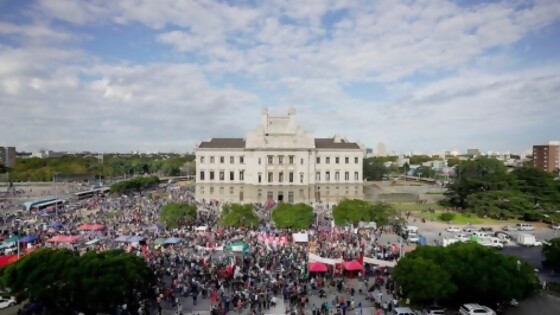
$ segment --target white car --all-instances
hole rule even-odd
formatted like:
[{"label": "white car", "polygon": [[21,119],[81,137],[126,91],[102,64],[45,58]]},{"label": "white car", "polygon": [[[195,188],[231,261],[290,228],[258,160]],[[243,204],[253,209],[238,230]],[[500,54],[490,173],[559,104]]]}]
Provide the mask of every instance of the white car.
[{"label": "white car", "polygon": [[459,227],[455,226],[450,226],[446,228],[446,231],[449,232],[453,233],[457,233],[461,232],[461,229]]},{"label": "white car", "polygon": [[465,242],[469,240],[470,238],[470,236],[466,234],[458,234],[454,236],[456,237],[455,238],[462,242]]},{"label": "white car", "polygon": [[427,308],[423,311],[422,315],[445,315],[445,309],[442,308],[437,306],[432,306]]},{"label": "white car", "polygon": [[2,309],[13,306],[17,304],[16,301],[15,297],[9,297],[11,298],[4,297],[0,297],[0,309]]},{"label": "white car", "polygon": [[460,307],[459,312],[460,315],[496,315],[496,312],[491,309],[491,308],[477,304],[464,304],[464,305]]},{"label": "white car", "polygon": [[552,224],[551,227],[553,230],[560,230],[560,224],[558,223],[554,223],[556,224]]}]

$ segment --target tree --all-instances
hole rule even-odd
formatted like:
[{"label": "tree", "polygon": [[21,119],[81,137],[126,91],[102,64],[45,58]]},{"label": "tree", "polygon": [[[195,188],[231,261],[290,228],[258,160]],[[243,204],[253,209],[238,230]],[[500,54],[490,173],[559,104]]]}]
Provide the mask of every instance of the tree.
[{"label": "tree", "polygon": [[281,228],[308,229],[313,223],[314,219],[313,208],[308,205],[303,203],[293,204],[288,204],[284,203],[279,205],[273,210],[272,215],[276,227]]},{"label": "tree", "polygon": [[473,193],[496,190],[507,190],[513,188],[515,183],[513,177],[507,173],[507,170],[503,163],[497,160],[484,157],[480,157],[473,160],[463,161],[456,166],[457,179],[448,186],[448,190],[445,194],[447,201],[453,206],[465,209],[469,206],[467,200],[468,196]]},{"label": "tree", "polygon": [[86,314],[107,313],[112,313],[116,307],[126,303],[130,309],[137,309],[141,301],[149,297],[154,280],[153,273],[143,258],[128,254],[121,250],[113,250],[97,253],[92,251],[80,256],[77,252],[64,249],[56,249],[42,248],[28,255],[3,269],[1,280],[3,286],[14,292],[26,290],[32,300],[36,301],[45,306],[48,311],[58,314],[73,314],[78,311]]},{"label": "tree", "polygon": [[414,170],[414,176],[432,178],[434,178],[436,174],[435,170],[428,166],[420,166]]},{"label": "tree", "polygon": [[[441,301],[445,301],[448,297],[454,294],[458,289],[451,279],[451,274],[443,267],[439,264],[429,259],[420,257],[416,259],[403,259],[399,262],[395,271],[395,276],[403,292],[406,292],[406,296],[416,303],[420,304],[427,305],[433,302],[437,303]],[[429,277],[421,276],[424,274],[429,274]],[[438,278],[438,282],[433,280]],[[418,288],[423,288],[420,290],[415,290]]]},{"label": "tree", "polygon": [[522,216],[526,213],[530,213],[534,208],[533,204],[521,193],[517,191],[486,191],[484,192],[478,192],[470,194],[467,198],[467,203],[472,211],[480,216],[498,219],[505,219],[518,217]]},{"label": "tree", "polygon": [[333,217],[336,225],[344,225],[349,223],[355,225],[356,225],[360,222],[376,222],[378,226],[384,226],[397,219],[396,211],[391,205],[380,203],[372,204],[364,200],[352,199],[345,199],[338,203],[333,210]]},{"label": "tree", "polygon": [[554,238],[549,241],[549,244],[544,244],[542,248],[542,253],[544,257],[543,266],[553,269],[556,272],[560,272],[560,238]]},{"label": "tree", "polygon": [[136,177],[132,179],[118,182],[112,185],[110,189],[112,193],[128,193],[136,191],[137,192],[157,186],[161,182],[157,176],[145,176],[147,177],[139,176],[141,177]]},{"label": "tree", "polygon": [[448,158],[447,159],[447,166],[449,167],[453,167],[459,164],[460,163],[460,159],[457,157],[450,157]]},{"label": "tree", "polygon": [[197,216],[197,207],[191,204],[177,203],[168,203],[162,207],[160,217],[161,221],[165,223],[169,228],[177,228],[180,226],[187,224],[196,220]]},{"label": "tree", "polygon": [[395,269],[395,281],[406,297],[410,298],[412,303],[425,305],[437,302],[441,305],[454,306],[472,301],[476,301],[482,304],[493,305],[513,299],[521,300],[537,293],[540,287],[538,278],[532,266],[515,257],[505,256],[490,248],[485,247],[475,243],[458,243],[445,247],[422,246],[400,260]]},{"label": "tree", "polygon": [[429,156],[425,155],[412,155],[414,156],[410,156],[409,161],[410,159],[410,164],[414,165],[418,165],[423,163],[426,162],[434,160],[434,157]]},{"label": "tree", "polygon": [[554,179],[553,175],[545,171],[531,167],[529,168],[520,168],[513,171],[512,174],[515,178],[520,191],[525,194],[532,204],[544,208],[554,208],[560,205],[560,183]]},{"label": "tree", "polygon": [[227,227],[233,226],[237,226],[254,227],[258,226],[259,222],[257,215],[253,212],[253,208],[251,204],[240,204],[234,203],[232,204],[227,204],[222,207],[222,211],[221,215],[220,224]]},{"label": "tree", "polygon": [[384,176],[388,174],[388,168],[384,165],[384,161],[375,157],[369,158],[364,159],[363,164],[363,170],[364,178],[370,181],[379,181],[383,180]]}]

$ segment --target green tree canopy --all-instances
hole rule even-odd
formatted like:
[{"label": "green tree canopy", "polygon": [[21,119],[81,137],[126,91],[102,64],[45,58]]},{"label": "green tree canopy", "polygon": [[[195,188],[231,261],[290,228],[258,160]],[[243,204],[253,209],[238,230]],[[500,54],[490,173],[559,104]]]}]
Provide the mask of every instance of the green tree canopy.
[{"label": "green tree canopy", "polygon": [[525,194],[531,203],[536,206],[546,209],[554,209],[560,205],[560,183],[554,179],[553,174],[531,167],[529,168],[520,168],[513,171],[512,174],[515,178],[520,191]]},{"label": "green tree canopy", "polygon": [[112,185],[110,189],[112,193],[123,193],[138,192],[143,190],[152,188],[157,186],[161,182],[157,176],[139,176],[141,177],[136,177],[132,179],[118,182]]},{"label": "green tree canopy", "polygon": [[272,218],[276,226],[280,228],[285,228],[306,229],[310,227],[313,223],[314,219],[313,208],[308,205],[303,203],[293,204],[282,203],[275,208],[272,213]]},{"label": "green tree canopy", "polygon": [[470,194],[466,199],[470,209],[479,216],[495,218],[496,219],[505,219],[519,216],[532,211],[534,207],[532,203],[527,199],[525,195],[517,191],[489,191],[485,192],[478,192]]},{"label": "green tree canopy", "polygon": [[168,203],[162,207],[160,217],[161,221],[165,223],[167,227],[172,228],[178,228],[178,227],[186,224],[191,223],[196,220],[197,216],[197,208],[195,205],[182,203]]},{"label": "green tree canopy", "polygon": [[222,211],[221,215],[220,224],[227,227],[234,226],[257,227],[259,223],[259,219],[254,212],[251,204],[241,204],[234,203],[230,204],[226,204],[222,207]]},{"label": "green tree canopy", "polygon": [[425,305],[438,302],[440,305],[453,306],[474,301],[482,304],[491,305],[513,299],[521,300],[539,292],[539,280],[532,266],[514,257],[505,256],[494,250],[475,243],[458,243],[445,247],[423,246],[418,248],[400,260],[395,269],[394,276],[396,282],[406,297],[410,298],[412,303]]},{"label": "green tree canopy", "polygon": [[336,225],[344,225],[348,223],[356,225],[360,222],[376,222],[378,226],[384,226],[396,219],[397,215],[396,210],[389,204],[380,203],[372,204],[364,200],[352,199],[346,199],[339,202],[333,209],[333,217]]},{"label": "green tree canopy", "polygon": [[363,164],[363,170],[364,178],[370,181],[379,181],[383,180],[384,176],[388,174],[389,170],[383,163],[387,162],[382,159],[375,157],[371,157],[373,158],[368,158],[364,159]]},{"label": "green tree canopy", "polygon": [[439,159],[439,157],[434,158],[434,157],[426,155],[413,155],[409,157],[410,161],[410,164],[414,165],[418,165],[423,163],[426,162],[431,161],[435,159]]},{"label": "green tree canopy", "polygon": [[479,157],[473,160],[464,161],[456,166],[457,179],[449,185],[446,193],[447,201],[453,206],[465,209],[469,206],[467,199],[469,195],[479,192],[498,190],[506,190],[514,188],[514,178],[508,174],[506,168],[502,162],[497,160],[484,157]]},{"label": "green tree canopy", "polygon": [[550,239],[549,244],[544,244],[542,248],[542,253],[545,259],[543,263],[544,266],[552,269],[556,272],[560,272],[560,238],[555,238],[551,240]]},{"label": "green tree canopy", "polygon": [[10,288],[13,293],[26,290],[32,299],[41,303],[50,311],[59,314],[74,314],[77,310],[86,314],[110,313],[119,305],[126,304],[132,309],[137,309],[141,300],[148,297],[154,281],[153,272],[148,266],[144,259],[120,250],[112,250],[101,253],[97,253],[92,251],[80,256],[74,251],[63,249],[55,249],[43,248],[26,256],[3,269],[1,280],[4,288]]},{"label": "green tree canopy", "polygon": [[420,166],[414,170],[414,176],[432,178],[434,178],[436,174],[436,171],[431,168],[432,167],[426,166]]}]

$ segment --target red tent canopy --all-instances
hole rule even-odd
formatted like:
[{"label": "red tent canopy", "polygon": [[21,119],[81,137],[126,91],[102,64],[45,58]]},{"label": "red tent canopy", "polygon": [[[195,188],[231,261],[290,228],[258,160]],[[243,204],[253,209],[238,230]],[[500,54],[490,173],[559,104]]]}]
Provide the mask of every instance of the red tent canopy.
[{"label": "red tent canopy", "polygon": [[326,272],[328,271],[328,267],[324,263],[318,262],[311,262],[313,263],[309,263],[308,270],[310,272]]},{"label": "red tent canopy", "polygon": [[9,256],[0,256],[0,268],[4,267],[8,265],[17,261],[18,260],[18,256],[16,255],[11,255]]},{"label": "red tent canopy", "polygon": [[359,271],[363,270],[363,265],[358,262],[359,261],[354,260],[353,261],[345,262],[343,264],[345,270],[350,271]]},{"label": "red tent canopy", "polygon": [[106,227],[104,225],[100,224],[83,224],[76,229],[79,231],[97,231],[102,230]]},{"label": "red tent canopy", "polygon": [[59,235],[57,236],[50,238],[52,239],[47,240],[47,242],[54,243],[73,243],[77,241],[80,237],[81,236],[71,236]]}]

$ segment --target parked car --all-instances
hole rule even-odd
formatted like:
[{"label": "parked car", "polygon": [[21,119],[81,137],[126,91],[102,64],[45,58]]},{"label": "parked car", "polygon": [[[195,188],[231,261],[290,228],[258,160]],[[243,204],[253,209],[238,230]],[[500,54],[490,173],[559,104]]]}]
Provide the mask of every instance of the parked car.
[{"label": "parked car", "polygon": [[393,314],[396,315],[417,315],[417,313],[408,307],[396,307],[395,309],[394,307]]},{"label": "parked car", "polygon": [[470,238],[470,236],[466,234],[458,234],[454,236],[456,237],[455,238],[462,242],[465,242],[469,240]]},{"label": "parked car", "polygon": [[515,226],[503,226],[502,229],[504,231],[517,231],[517,227]]},{"label": "parked car", "polygon": [[456,233],[461,232],[461,229],[459,227],[455,226],[450,226],[446,228],[446,231],[449,232]]},{"label": "parked car", "polygon": [[522,223],[517,223],[516,226],[517,230],[522,231],[533,231],[535,229],[533,225],[532,224]]},{"label": "parked car", "polygon": [[430,306],[425,309],[422,314],[425,315],[445,315],[445,309],[438,306]]},{"label": "parked car", "polygon": [[0,309],[2,309],[13,306],[17,304],[16,301],[15,297],[0,297]]},{"label": "parked car", "polygon": [[479,231],[484,232],[492,232],[494,231],[492,227],[481,227]]},{"label": "parked car", "polygon": [[459,314],[462,315],[496,315],[496,312],[490,308],[479,304],[465,304],[459,308]]},{"label": "parked car", "polygon": [[551,228],[554,230],[560,230],[560,223],[555,223],[551,225]]},{"label": "parked car", "polygon": [[463,232],[470,233],[472,233],[478,231],[478,230],[479,229],[474,226],[468,226],[463,228]]}]

